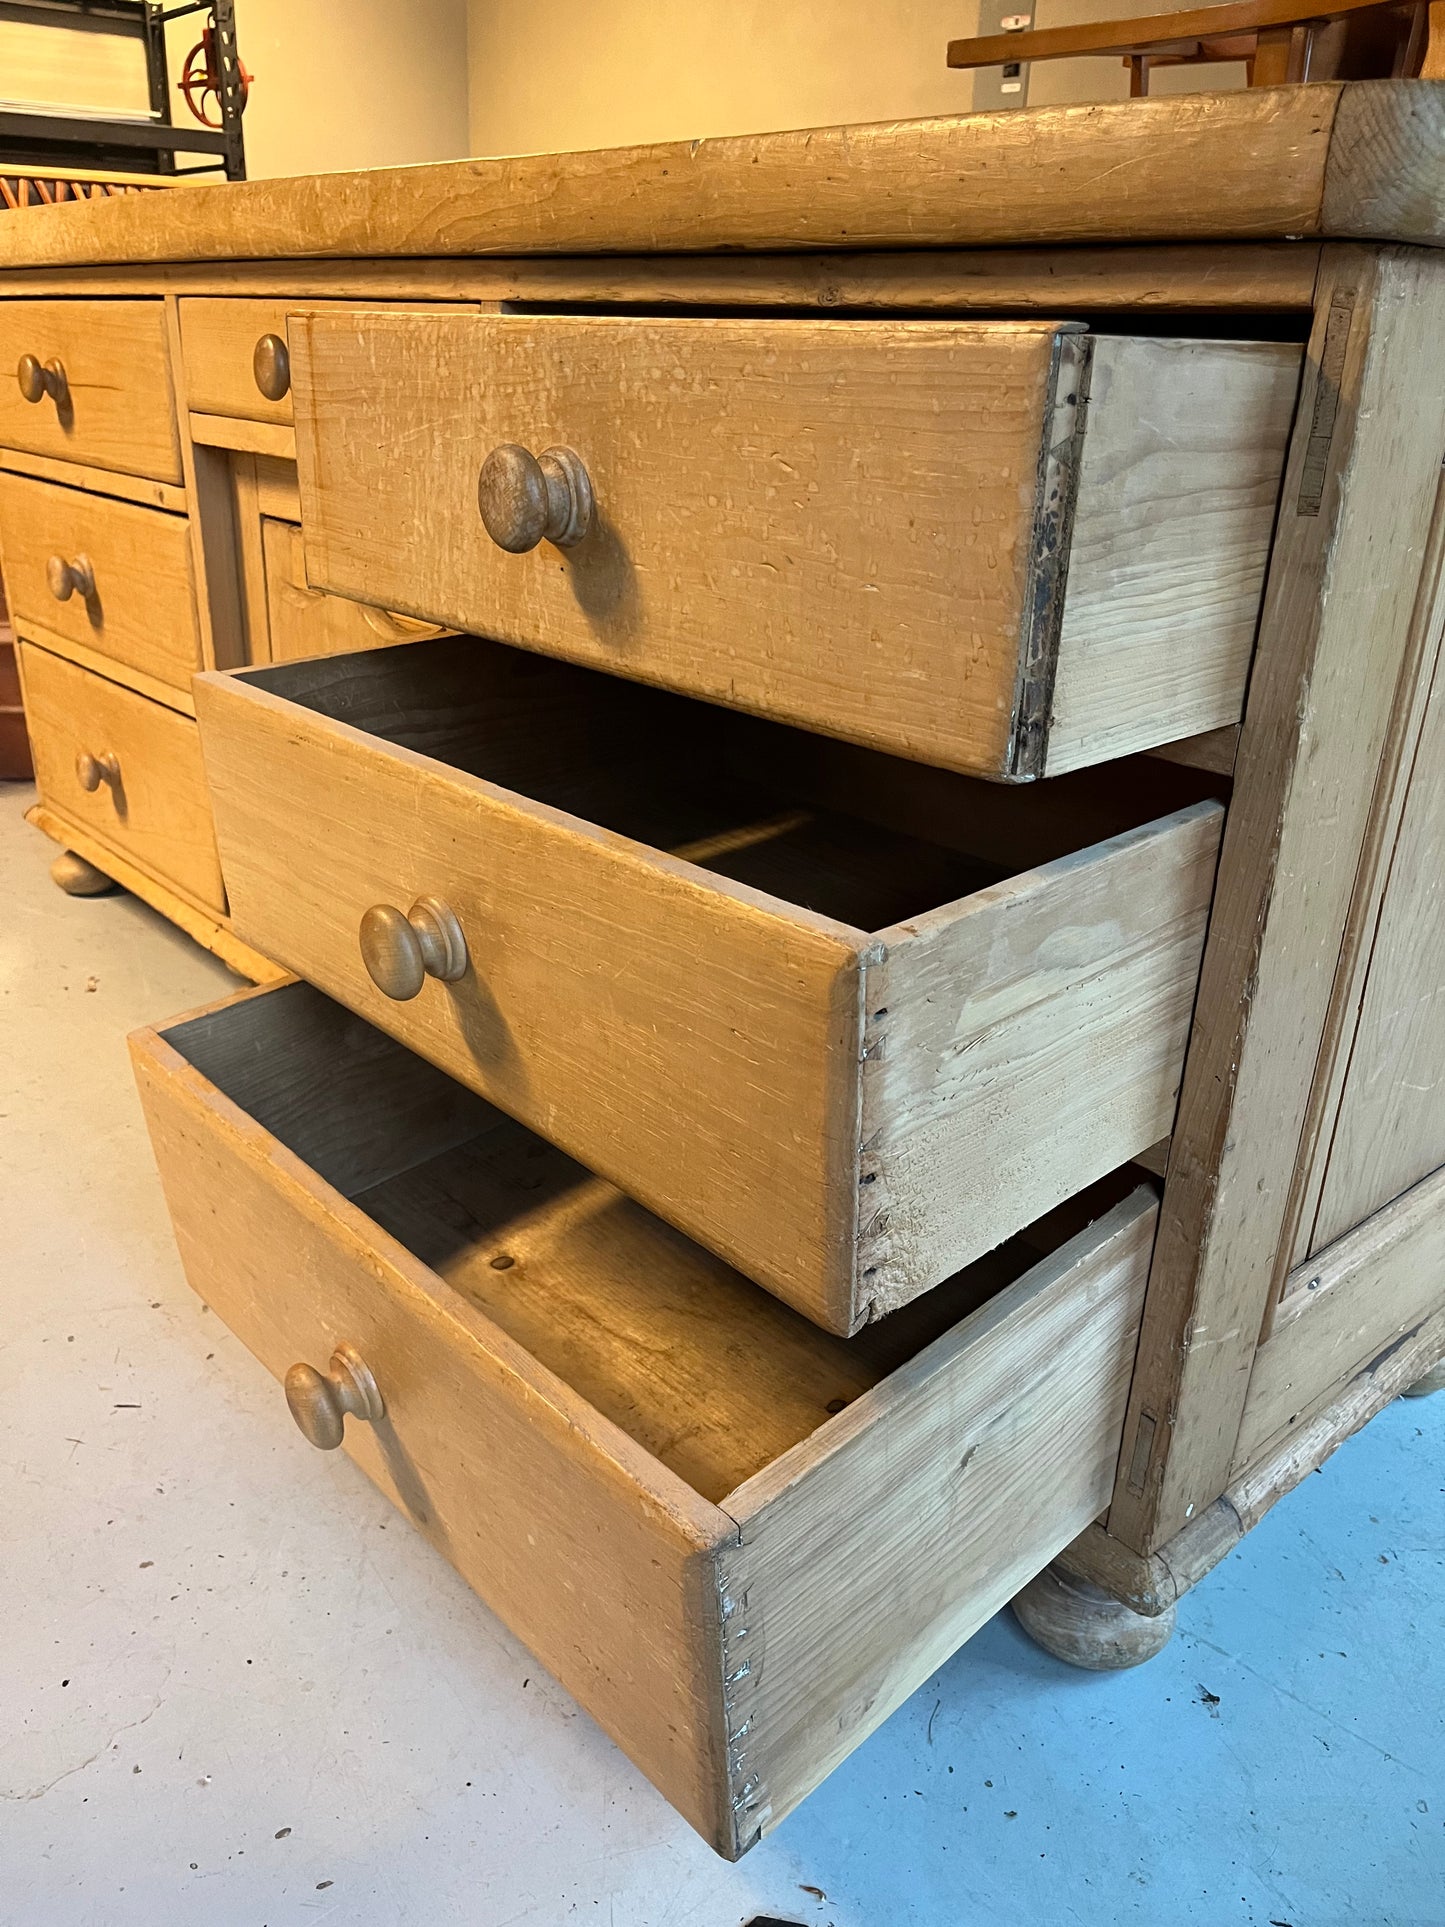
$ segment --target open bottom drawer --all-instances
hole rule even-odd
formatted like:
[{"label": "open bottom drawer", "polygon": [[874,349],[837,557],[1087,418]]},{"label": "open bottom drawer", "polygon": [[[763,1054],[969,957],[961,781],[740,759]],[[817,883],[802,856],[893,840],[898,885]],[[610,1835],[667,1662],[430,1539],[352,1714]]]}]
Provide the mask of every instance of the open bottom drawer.
[{"label": "open bottom drawer", "polygon": [[[1171,1131],[1224,814],[1200,773],[1143,757],[1009,791],[465,636],[197,679],[197,706],[232,917],[244,939],[396,1036],[829,1329],[847,1333],[907,1302]],[[455,918],[451,974],[395,979],[367,946],[379,913],[396,932],[407,916]]]},{"label": "open bottom drawer", "polygon": [[1156,1213],[1154,1193],[1122,1176],[856,1340],[823,1333],[449,1079],[303,984],[245,995],[131,1040],[139,1084],[189,1281],[278,1378],[304,1362],[314,1371],[287,1390],[314,1423],[332,1355],[346,1346],[371,1374],[382,1415],[344,1420],[345,1448],[718,1851],[735,1858],[788,1812],[954,1650],[1103,1508],[1112,1482]]}]

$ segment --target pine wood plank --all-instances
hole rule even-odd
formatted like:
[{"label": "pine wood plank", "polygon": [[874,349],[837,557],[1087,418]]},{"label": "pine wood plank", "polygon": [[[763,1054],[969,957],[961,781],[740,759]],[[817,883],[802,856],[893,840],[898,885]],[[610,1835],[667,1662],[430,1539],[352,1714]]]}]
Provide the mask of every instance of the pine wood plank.
[{"label": "pine wood plank", "polygon": [[271,261],[145,265],[118,263],[100,274],[61,269],[6,269],[6,286],[18,292],[70,295],[94,291],[258,299],[298,306],[332,298],[537,303],[575,302],[644,305],[796,305],[804,309],[944,309],[1053,314],[1101,307],[1113,310],[1309,311],[1320,249],[1313,242],[1282,242],[990,250],[941,250],[807,255],[531,257],[518,260],[459,259]]},{"label": "pine wood plank", "polygon": [[[1006,245],[1048,242],[1276,238],[1344,231],[1412,241],[1439,240],[1441,221],[1427,180],[1440,148],[1412,149],[1393,139],[1409,89],[1429,94],[1434,82],[1354,83],[1391,92],[1367,121],[1361,150],[1327,179],[1334,117],[1346,87],[1336,84],[896,122],[672,143],[581,154],[520,156],[200,189],[65,208],[60,216],[17,212],[0,233],[0,265],[25,266],[266,258],[629,252]],[[1333,228],[1321,228],[1327,185]]]},{"label": "pine wood plank", "polygon": [[86,464],[13,449],[0,449],[0,471],[76,488],[182,514],[187,513],[188,503],[184,486],[90,466]]}]

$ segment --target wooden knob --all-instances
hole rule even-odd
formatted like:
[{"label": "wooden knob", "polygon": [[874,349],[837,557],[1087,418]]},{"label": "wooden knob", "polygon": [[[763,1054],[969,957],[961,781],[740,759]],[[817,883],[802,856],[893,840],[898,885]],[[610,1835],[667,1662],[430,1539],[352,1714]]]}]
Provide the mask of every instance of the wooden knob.
[{"label": "wooden knob", "polygon": [[107,751],[97,756],[86,750],[78,752],[75,765],[77,780],[86,792],[96,792],[103,782],[117,788],[121,780],[121,772],[118,760],[114,753]]},{"label": "wooden knob", "polygon": [[289,393],[291,380],[288,347],[284,338],[273,333],[266,333],[257,340],[253,354],[253,374],[258,390],[268,401],[279,402]]},{"label": "wooden knob", "polygon": [[360,949],[366,970],[382,994],[395,1001],[408,1001],[420,993],[427,975],[449,983],[465,975],[468,959],[465,937],[456,916],[442,899],[425,895],[414,902],[407,914],[390,905],[375,905],[366,911],[360,924]]},{"label": "wooden knob", "polygon": [[299,1362],[288,1369],[284,1381],[285,1398],[296,1424],[308,1441],[321,1450],[335,1449],[343,1443],[345,1415],[373,1423],[385,1416],[385,1407],[373,1374],[355,1348],[343,1342],[333,1351],[328,1372],[324,1375],[308,1364]]},{"label": "wooden knob", "polygon": [[593,491],[582,459],[571,448],[550,447],[536,457],[518,444],[504,444],[491,451],[482,466],[477,489],[481,517],[493,541],[508,553],[525,553],[545,539],[564,549],[581,541],[590,529],[593,512]]},{"label": "wooden knob", "polygon": [[59,405],[68,399],[68,382],[63,363],[57,358],[42,364],[32,353],[21,356],[17,368],[17,381],[22,395],[27,402],[38,403],[49,393]]},{"label": "wooden knob", "polygon": [[65,602],[74,594],[79,594],[83,600],[89,600],[95,593],[94,568],[88,557],[79,554],[70,562],[58,555],[51,555],[46,564],[46,578],[49,591],[57,601]]}]

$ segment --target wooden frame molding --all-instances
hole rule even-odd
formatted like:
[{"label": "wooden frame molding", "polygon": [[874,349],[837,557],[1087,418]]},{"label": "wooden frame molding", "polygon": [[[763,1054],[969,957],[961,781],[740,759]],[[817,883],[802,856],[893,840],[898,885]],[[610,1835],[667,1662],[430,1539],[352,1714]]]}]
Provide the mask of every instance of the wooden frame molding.
[{"label": "wooden frame molding", "polygon": [[[1304,1306],[1303,1332],[1317,1319],[1326,1348],[1351,1334],[1369,1341],[1364,1364],[1356,1352],[1343,1380],[1336,1379],[1325,1399],[1291,1417],[1272,1437],[1263,1439],[1233,1475],[1228,1488],[1160,1549],[1141,1555],[1094,1522],[1056,1562],[1148,1617],[1164,1613],[1226,1557],[1273,1505],[1327,1460],[1336,1449],[1445,1356],[1445,1310],[1429,1310],[1445,1260],[1445,1172],[1441,1170],[1299,1269],[1300,1292],[1289,1301]],[[1264,1362],[1289,1328],[1283,1326],[1261,1350],[1261,1374],[1274,1396],[1271,1410],[1288,1410],[1291,1374],[1280,1365],[1291,1357],[1282,1347],[1268,1367]],[[1318,1385],[1321,1365],[1313,1355],[1304,1360],[1304,1377]],[[1346,1299],[1355,1318],[1342,1320],[1336,1315]]]},{"label": "wooden frame molding", "polygon": [[1445,264],[1419,252],[1326,249],[1301,404],[1289,457],[1259,643],[1151,1279],[1138,1363],[1108,1531],[1138,1553],[1155,1552],[1228,1485],[1255,1352],[1276,1279],[1276,1256],[1286,1236],[1300,1138],[1323,1040],[1378,772],[1428,546],[1445,434],[1445,372],[1433,317]]}]

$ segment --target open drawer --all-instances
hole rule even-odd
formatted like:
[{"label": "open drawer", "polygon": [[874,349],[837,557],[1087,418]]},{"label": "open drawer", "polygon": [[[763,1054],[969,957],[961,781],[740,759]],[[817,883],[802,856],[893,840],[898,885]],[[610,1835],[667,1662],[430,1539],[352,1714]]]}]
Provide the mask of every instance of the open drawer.
[{"label": "open drawer", "polygon": [[608,1186],[305,984],[240,997],[131,1040],[140,1088],[185,1268],[194,1288],[277,1378],[312,1442],[344,1447],[719,1852],[734,1858],[777,1822],[1108,1502],[1156,1217],[1155,1193],[1125,1175],[856,1340],[823,1334]]},{"label": "open drawer", "polygon": [[1061,772],[1239,721],[1301,360],[1298,344],[1092,335],[1074,322],[314,313],[288,319],[307,574],[311,586],[946,767],[1006,780]]},{"label": "open drawer", "polygon": [[195,695],[231,914],[243,939],[379,1024],[815,1319],[842,1333],[895,1309],[1171,1131],[1224,813],[1201,774],[1148,757],[1016,790],[925,768],[472,638],[452,638],[198,678]]}]

